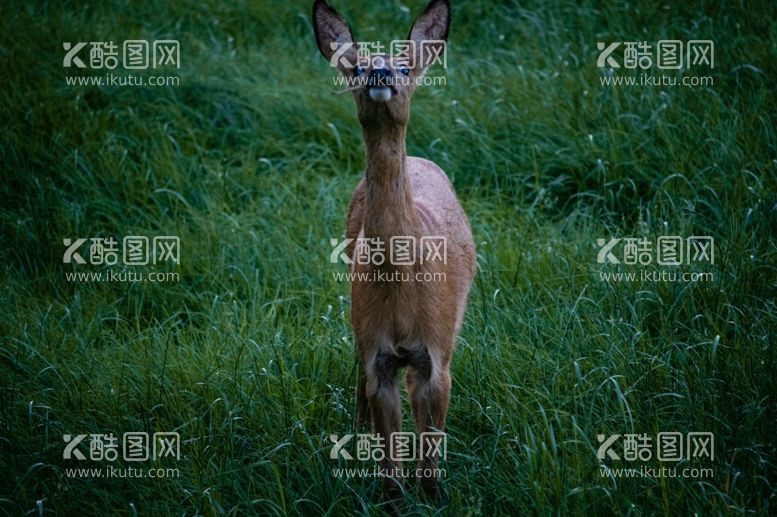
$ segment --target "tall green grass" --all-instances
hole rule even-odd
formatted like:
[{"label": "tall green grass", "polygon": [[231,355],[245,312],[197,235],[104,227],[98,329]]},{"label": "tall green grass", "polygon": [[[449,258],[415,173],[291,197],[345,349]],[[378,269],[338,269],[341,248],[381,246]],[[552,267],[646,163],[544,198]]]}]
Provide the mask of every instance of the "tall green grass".
[{"label": "tall green grass", "polygon": [[[112,515],[372,514],[382,512],[378,481],[334,479],[333,468],[347,464],[329,460],[329,435],[353,432],[355,373],[347,285],[333,281],[329,239],[342,237],[348,201],[365,162],[353,101],[333,94],[332,71],[315,50],[308,2],[255,2],[18,3],[5,7],[0,34],[2,73],[1,193],[0,510],[6,514]],[[416,92],[408,138],[409,153],[434,160],[450,174],[472,223],[480,266],[454,360],[444,501],[438,509],[411,490],[404,508],[408,514],[768,515],[774,513],[776,488],[775,290],[777,9],[772,2],[612,4],[563,2],[454,3],[448,63],[446,86]],[[66,87],[61,42],[168,38],[181,40],[181,85],[162,88]],[[599,280],[596,238],[613,236],[708,235],[715,238],[714,281],[694,284],[609,283]],[[181,239],[180,281],[166,284],[70,283],[65,281],[62,238],[177,234]],[[715,41],[714,86],[697,88],[600,87],[596,41],[710,39]],[[178,431],[184,441],[178,479],[75,479],[65,476],[62,434]],[[716,435],[714,479],[611,479],[599,475],[597,434],[708,431]],[[338,2],[360,40],[402,38],[423,4]]]}]

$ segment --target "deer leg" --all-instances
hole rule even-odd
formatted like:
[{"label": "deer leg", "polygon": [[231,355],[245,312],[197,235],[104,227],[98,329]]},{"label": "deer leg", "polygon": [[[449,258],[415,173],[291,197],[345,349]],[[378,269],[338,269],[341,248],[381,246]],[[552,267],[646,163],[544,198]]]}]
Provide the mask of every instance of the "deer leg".
[{"label": "deer leg", "polygon": [[357,414],[356,419],[357,428],[361,428],[367,426],[370,422],[370,416],[369,405],[366,393],[366,388],[367,380],[364,365],[359,362],[357,371],[358,381],[356,395]]},{"label": "deer leg", "polygon": [[[442,364],[437,361],[433,361],[427,349],[423,349],[415,353],[411,360],[412,368],[407,371],[408,388],[416,427],[419,437],[420,459],[416,473],[419,477],[420,484],[426,493],[436,501],[439,500],[438,472],[440,456],[442,448],[433,447],[434,439],[430,442],[424,438],[423,433],[443,433],[450,399],[451,382],[448,364]],[[436,436],[438,440],[443,438]]]},{"label": "deer leg", "polygon": [[393,461],[390,456],[389,447],[392,433],[400,431],[401,421],[401,402],[396,378],[399,367],[399,359],[392,352],[381,350],[373,356],[372,360],[367,362],[366,375],[366,396],[368,401],[372,422],[373,431],[380,439],[383,458],[380,462],[383,475],[383,489],[384,495],[391,503],[393,508],[396,512],[399,503],[402,499],[402,488],[401,463]]}]

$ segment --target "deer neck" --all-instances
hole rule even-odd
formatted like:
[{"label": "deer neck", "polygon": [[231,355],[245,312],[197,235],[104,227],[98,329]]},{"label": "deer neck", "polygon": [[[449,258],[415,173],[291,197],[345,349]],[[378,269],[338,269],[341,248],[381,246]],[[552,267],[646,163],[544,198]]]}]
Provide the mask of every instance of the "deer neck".
[{"label": "deer neck", "polygon": [[380,238],[388,247],[391,236],[420,236],[420,222],[413,201],[412,190],[408,173],[405,145],[405,126],[397,125],[385,125],[376,129],[364,128],[364,136],[366,147],[366,201],[364,221],[364,233],[367,238]]}]

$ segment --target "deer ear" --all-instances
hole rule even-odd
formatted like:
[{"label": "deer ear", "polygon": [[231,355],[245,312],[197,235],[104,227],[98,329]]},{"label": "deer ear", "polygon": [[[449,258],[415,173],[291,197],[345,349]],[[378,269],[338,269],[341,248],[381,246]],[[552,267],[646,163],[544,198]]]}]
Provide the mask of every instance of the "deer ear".
[{"label": "deer ear", "polygon": [[[445,52],[445,45],[447,41],[449,31],[451,14],[450,4],[448,0],[431,0],[423,12],[415,21],[410,31],[408,39],[414,41],[415,55],[414,65],[423,69],[434,61],[434,56],[441,55],[440,52]],[[423,47],[429,47],[428,51]]]},{"label": "deer ear", "polygon": [[355,65],[357,54],[353,36],[348,25],[341,15],[324,0],[316,0],[313,6],[313,25],[317,44],[321,53],[332,65],[344,70]]}]

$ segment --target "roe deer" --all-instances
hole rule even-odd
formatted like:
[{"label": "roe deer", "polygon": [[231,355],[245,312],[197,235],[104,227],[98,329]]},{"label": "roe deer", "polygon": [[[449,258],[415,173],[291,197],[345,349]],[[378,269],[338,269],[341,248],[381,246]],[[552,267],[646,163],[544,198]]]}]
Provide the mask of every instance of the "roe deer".
[{"label": "roe deer", "polygon": [[[421,258],[408,265],[393,263],[387,258],[379,264],[353,260],[351,293],[352,303],[352,323],[360,369],[357,393],[357,420],[363,425],[369,416],[373,429],[385,446],[381,466],[384,494],[395,506],[401,498],[401,463],[392,459],[387,446],[392,433],[401,430],[401,402],[396,378],[399,368],[407,367],[405,377],[417,433],[443,431],[451,392],[450,362],[476,267],[474,245],[469,222],[444,171],[430,160],[406,156],[405,137],[409,118],[411,95],[435,52],[422,52],[422,42],[443,51],[450,23],[450,4],[443,0],[432,0],[411,28],[409,38],[416,49],[404,60],[383,54],[371,56],[369,64],[358,56],[355,40],[345,20],[323,0],[317,0],[313,7],[313,23],[319,51],[342,72],[354,95],[366,149],[366,174],[353,193],[346,224],[346,237],[353,240],[346,250],[351,259],[358,250],[353,244],[389,247],[392,237],[413,237],[414,256]],[[417,474],[425,491],[437,500],[440,495],[436,475],[440,455],[422,449]],[[421,243],[423,238],[444,239],[446,256],[424,261]]]}]

